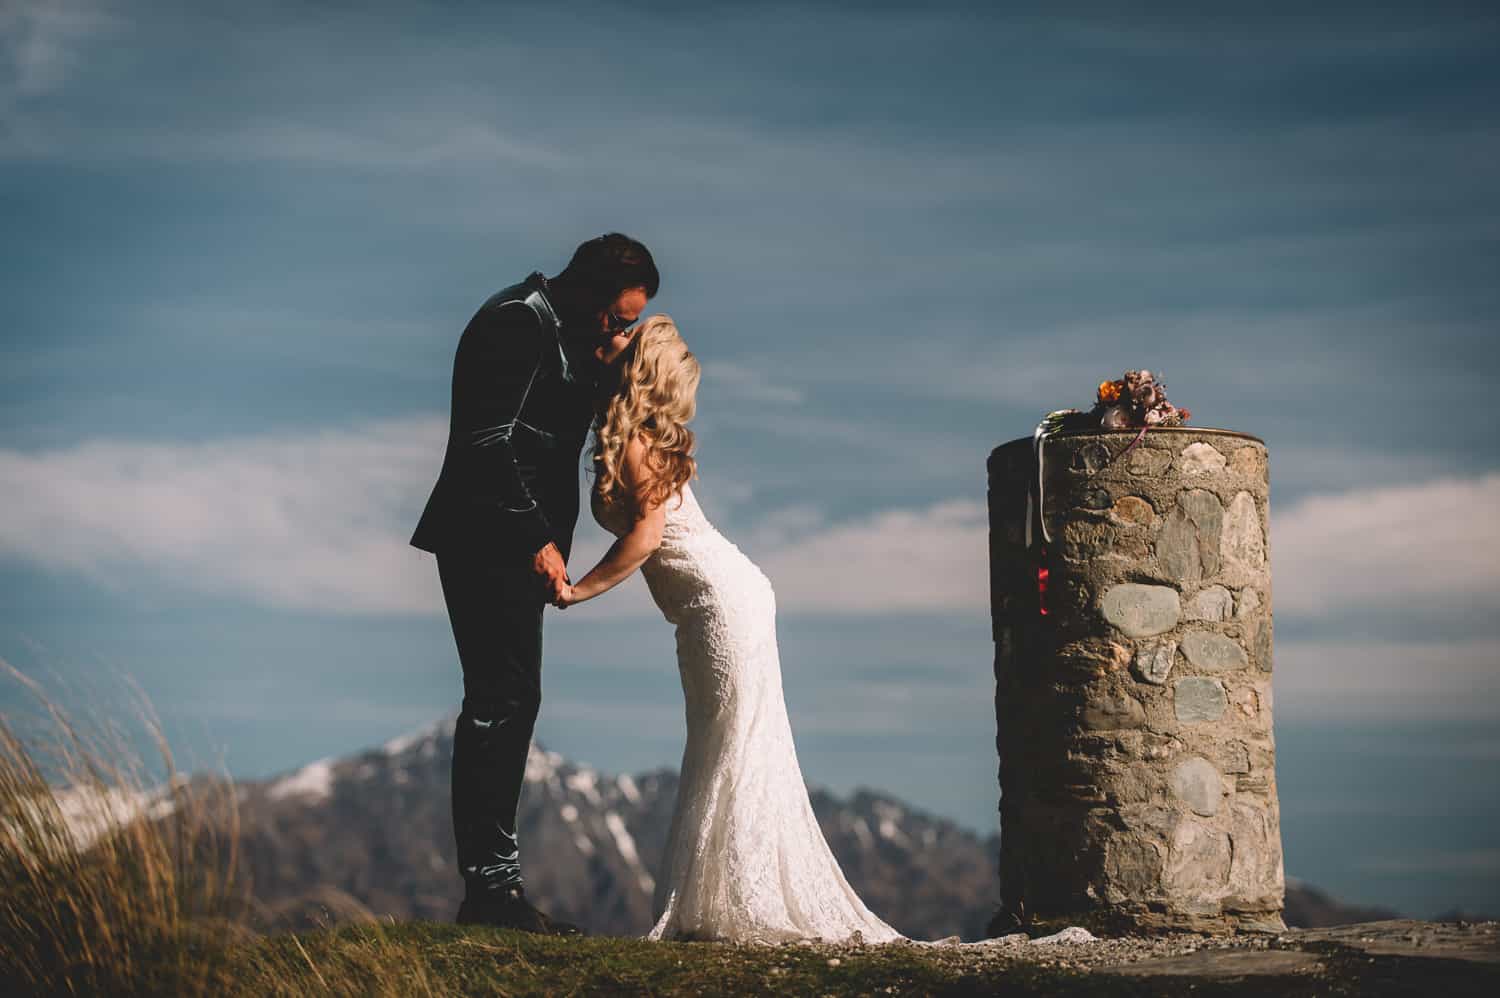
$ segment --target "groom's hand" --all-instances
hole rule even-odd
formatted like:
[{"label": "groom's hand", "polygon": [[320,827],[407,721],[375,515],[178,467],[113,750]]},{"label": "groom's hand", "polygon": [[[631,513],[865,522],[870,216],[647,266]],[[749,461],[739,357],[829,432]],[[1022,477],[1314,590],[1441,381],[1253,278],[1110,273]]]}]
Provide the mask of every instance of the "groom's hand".
[{"label": "groom's hand", "polygon": [[546,593],[546,597],[549,602],[555,602],[561,593],[563,588],[569,584],[565,563],[556,544],[550,542],[534,556],[533,569],[542,578]]}]

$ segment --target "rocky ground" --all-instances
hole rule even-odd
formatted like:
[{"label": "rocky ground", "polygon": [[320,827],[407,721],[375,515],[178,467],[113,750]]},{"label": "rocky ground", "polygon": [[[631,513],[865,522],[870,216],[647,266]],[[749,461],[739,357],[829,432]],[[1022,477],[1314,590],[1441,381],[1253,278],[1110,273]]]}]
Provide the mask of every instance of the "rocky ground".
[{"label": "rocky ground", "polygon": [[[1154,937],[1100,938],[1083,942],[1033,940],[1021,933],[982,943],[921,946],[930,959],[955,976],[990,975],[1010,967],[1031,966],[1109,976],[1216,980],[1226,982],[1248,978],[1301,978],[1312,984],[1321,978],[1329,984],[1363,978],[1365,974],[1350,974],[1351,964],[1361,963],[1390,983],[1420,983],[1426,970],[1434,981],[1483,983],[1500,987],[1500,922],[1432,922],[1398,919],[1315,929],[1291,929],[1282,933],[1213,937],[1183,934]],[[860,947],[818,947],[834,967],[859,960],[871,950]]]}]

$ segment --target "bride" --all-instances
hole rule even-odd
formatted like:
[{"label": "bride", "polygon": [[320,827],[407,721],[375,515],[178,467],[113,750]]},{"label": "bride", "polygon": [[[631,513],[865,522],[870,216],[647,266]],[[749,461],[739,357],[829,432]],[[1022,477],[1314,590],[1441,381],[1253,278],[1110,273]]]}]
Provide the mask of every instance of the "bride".
[{"label": "bride", "polygon": [[669,317],[659,314],[643,321],[624,360],[619,388],[605,404],[595,432],[594,517],[618,539],[591,572],[561,592],[556,605],[566,607],[604,594],[640,568],[655,602],[675,628],[678,664],[685,697],[687,734],[679,791],[654,902],[659,917],[648,937],[768,943],[803,940],[884,942],[903,938],[865,906],[844,877],[817,824],[798,763],[782,690],[772,585],[757,566],[708,522],[687,483],[694,475],[693,434],[685,425],[693,418],[700,368]]}]

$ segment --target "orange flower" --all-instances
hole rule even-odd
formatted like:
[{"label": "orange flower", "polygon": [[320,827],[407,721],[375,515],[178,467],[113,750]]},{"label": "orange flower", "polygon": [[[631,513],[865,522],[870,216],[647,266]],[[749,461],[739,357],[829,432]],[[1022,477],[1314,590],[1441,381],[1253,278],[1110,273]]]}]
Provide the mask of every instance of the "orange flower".
[{"label": "orange flower", "polygon": [[1112,403],[1116,401],[1120,398],[1122,387],[1121,382],[1111,380],[1101,382],[1098,388],[1098,401],[1102,403]]}]

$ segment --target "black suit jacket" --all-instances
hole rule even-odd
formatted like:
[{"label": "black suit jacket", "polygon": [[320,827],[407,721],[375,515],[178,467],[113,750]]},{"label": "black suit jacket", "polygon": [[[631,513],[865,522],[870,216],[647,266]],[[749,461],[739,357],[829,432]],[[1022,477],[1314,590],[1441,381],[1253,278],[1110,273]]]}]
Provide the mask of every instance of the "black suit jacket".
[{"label": "black suit jacket", "polygon": [[492,557],[528,559],[551,541],[567,558],[579,509],[579,457],[593,418],[598,366],[592,357],[572,357],[564,350],[560,324],[539,272],[489,298],[465,327],[455,354],[449,438],[441,471],[410,543],[432,553],[462,549]]}]

